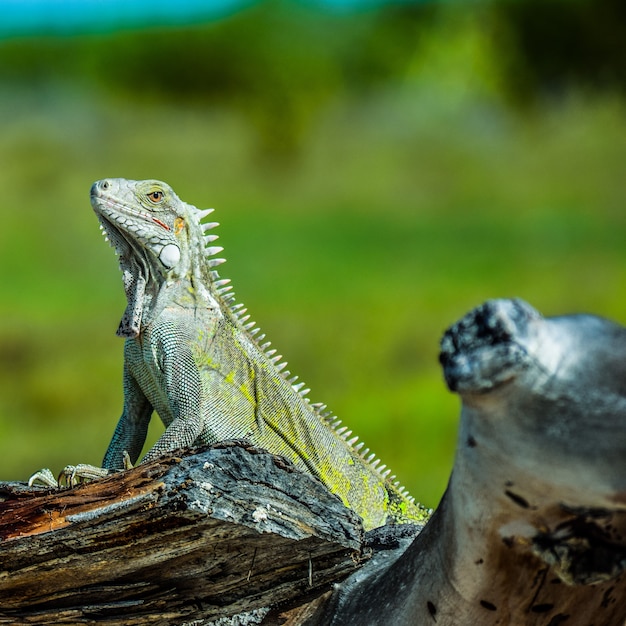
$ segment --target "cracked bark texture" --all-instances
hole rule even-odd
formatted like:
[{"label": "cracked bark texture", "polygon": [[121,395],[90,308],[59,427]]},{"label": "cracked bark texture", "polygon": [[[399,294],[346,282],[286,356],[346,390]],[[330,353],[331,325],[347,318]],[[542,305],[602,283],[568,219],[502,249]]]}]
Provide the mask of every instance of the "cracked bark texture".
[{"label": "cracked bark texture", "polygon": [[56,493],[28,491],[14,484],[4,484],[4,501],[0,503],[0,623],[207,624],[255,624],[293,626],[407,625],[624,626],[626,615],[626,329],[601,318],[583,315],[547,319],[519,300],[495,300],[478,307],[447,331],[442,341],[441,361],[448,386],[462,397],[462,412],[454,467],[445,496],[426,527],[386,527],[363,534],[359,520],[318,482],[280,459],[238,441],[193,456],[171,456],[95,483]]},{"label": "cracked bark texture", "polygon": [[362,529],[359,518],[349,510],[318,481],[298,471],[282,459],[236,441],[188,457],[171,456],[78,488],[56,492],[28,490],[14,484],[3,484],[4,499],[0,504],[0,623],[184,624],[198,619],[205,624],[232,614],[248,613],[246,623],[258,623],[269,607],[299,597],[315,596],[327,590],[330,584],[352,572],[361,560]]},{"label": "cracked bark texture", "polygon": [[424,530],[391,566],[373,571],[370,579],[363,580],[369,565],[342,584],[330,603],[310,624],[367,626],[380,624],[457,626],[468,624],[522,626],[623,626],[626,615],[626,329],[601,318],[583,315],[547,319],[520,300],[495,300],[475,309],[447,331],[442,341],[441,361],[448,386],[462,397],[462,413],[454,467],[445,496]]}]

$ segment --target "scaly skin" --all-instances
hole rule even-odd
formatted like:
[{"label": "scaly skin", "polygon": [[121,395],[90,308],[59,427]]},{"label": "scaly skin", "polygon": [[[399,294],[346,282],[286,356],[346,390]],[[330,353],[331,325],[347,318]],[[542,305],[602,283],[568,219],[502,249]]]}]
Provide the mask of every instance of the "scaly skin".
[{"label": "scaly skin", "polygon": [[124,365],[124,409],[102,463],[107,470],[124,468],[123,452],[127,451],[133,464],[142,450],[151,414],[156,410],[167,429],[142,461],[149,461],[173,449],[240,437],[291,460],[297,467],[317,477],[363,518],[366,530],[388,523],[423,522],[428,514],[373,461],[344,427],[337,430],[338,421],[322,412],[324,407],[310,403],[299,385],[289,378],[271,349],[260,341],[240,306],[233,305],[226,280],[221,280],[213,268],[223,260],[211,258],[223,249],[209,245],[217,237],[204,234],[217,224],[200,224],[210,211],[201,211],[179,199],[169,186],[159,181],[133,181],[112,178],[94,183],[90,198],[103,230],[119,255],[128,303],[117,334],[126,337]]}]

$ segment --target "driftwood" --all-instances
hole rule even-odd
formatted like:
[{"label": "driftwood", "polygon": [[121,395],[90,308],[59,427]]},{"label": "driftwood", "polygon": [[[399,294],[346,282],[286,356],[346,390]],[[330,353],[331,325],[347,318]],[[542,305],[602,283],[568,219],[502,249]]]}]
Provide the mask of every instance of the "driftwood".
[{"label": "driftwood", "polygon": [[423,531],[393,564],[377,567],[367,562],[361,571],[343,583],[313,623],[322,625],[467,626],[623,626],[626,620],[626,344],[626,328],[590,315],[546,319],[522,301],[498,300],[480,306],[447,331],[442,342],[441,360],[448,386],[462,396],[463,409],[454,467],[446,495]]},{"label": "driftwood", "polygon": [[361,520],[347,509],[316,480],[295,470],[280,458],[244,445],[228,444],[190,456],[171,456],[98,481],[61,492],[36,492],[4,483],[4,501],[0,503],[1,570],[0,577],[0,623],[176,624],[202,619],[209,620],[288,602],[295,597],[313,597],[353,571],[363,557]]},{"label": "driftwood", "polygon": [[238,442],[188,456],[171,456],[92,484],[54,493],[5,484],[0,509],[0,623],[189,624],[245,624],[327,626],[472,626],[625,626],[626,617],[626,329],[593,316],[546,319],[520,301],[492,301],[475,310],[445,333],[441,358],[448,387],[460,394],[463,406],[455,464],[446,494],[426,527],[386,527],[363,535],[360,521],[320,484],[278,458]]}]

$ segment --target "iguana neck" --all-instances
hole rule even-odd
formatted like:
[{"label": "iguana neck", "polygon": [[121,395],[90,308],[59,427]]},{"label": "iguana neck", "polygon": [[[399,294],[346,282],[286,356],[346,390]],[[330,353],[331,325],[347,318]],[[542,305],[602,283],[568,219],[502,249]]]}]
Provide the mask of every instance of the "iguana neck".
[{"label": "iguana neck", "polygon": [[181,263],[175,269],[165,273],[162,266],[140,251],[135,249],[129,258],[120,257],[120,266],[123,276],[124,288],[127,300],[127,306],[120,322],[117,334],[123,337],[136,337],[150,324],[156,320],[165,308],[172,306],[191,309],[212,307],[216,305],[206,288],[202,273],[204,258],[195,259],[189,251],[182,251]]}]

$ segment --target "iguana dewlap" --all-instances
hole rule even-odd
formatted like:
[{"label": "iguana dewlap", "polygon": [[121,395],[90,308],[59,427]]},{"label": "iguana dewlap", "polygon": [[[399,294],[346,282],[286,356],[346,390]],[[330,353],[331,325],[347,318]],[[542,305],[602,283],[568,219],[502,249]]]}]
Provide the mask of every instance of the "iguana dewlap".
[{"label": "iguana dewlap", "polygon": [[128,304],[117,333],[126,338],[124,353],[124,409],[102,463],[106,469],[122,469],[124,450],[134,463],[141,452],[152,413],[156,410],[167,429],[142,460],[151,460],[173,449],[240,437],[291,460],[299,468],[316,476],[363,518],[366,530],[390,522],[424,521],[425,511],[400,487],[357,440],[319,405],[310,404],[301,385],[288,378],[280,359],[258,333],[240,305],[235,305],[226,280],[220,280],[214,268],[224,260],[213,257],[223,249],[213,246],[215,223],[201,223],[212,210],[202,211],[180,200],[170,187],[162,182],[109,179],[96,182],[91,189],[91,202],[106,235],[118,255]]}]

